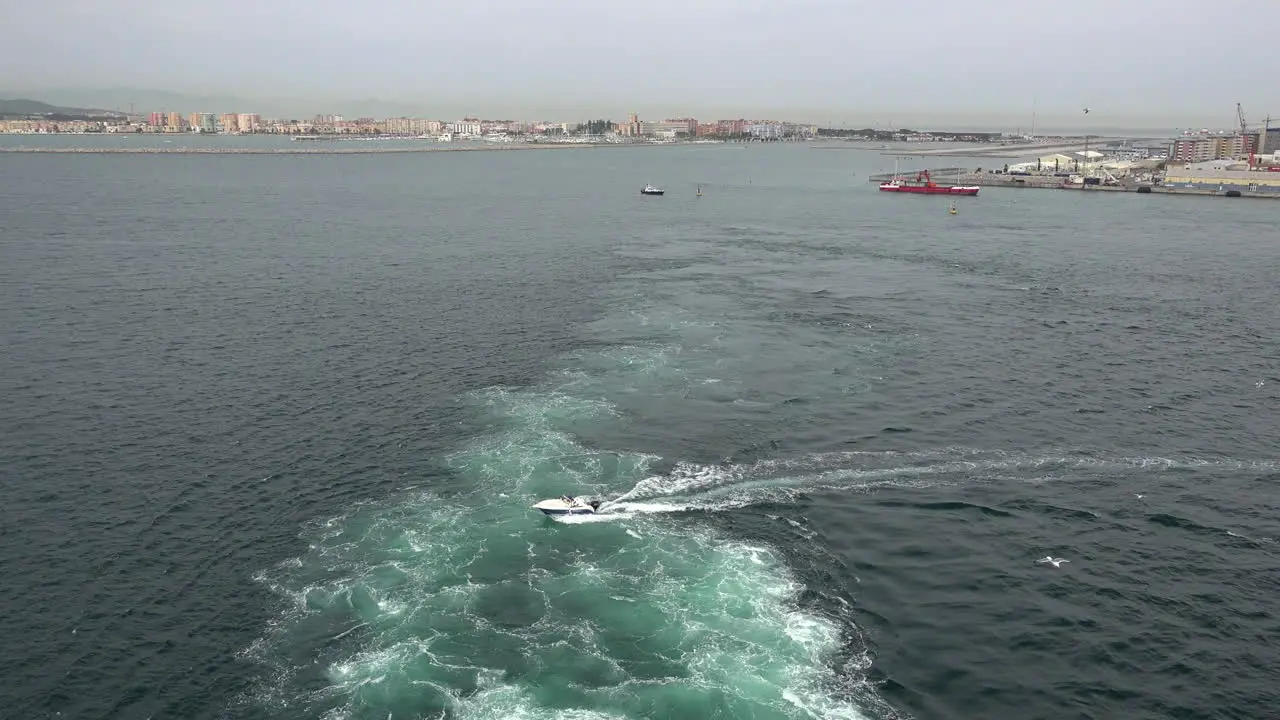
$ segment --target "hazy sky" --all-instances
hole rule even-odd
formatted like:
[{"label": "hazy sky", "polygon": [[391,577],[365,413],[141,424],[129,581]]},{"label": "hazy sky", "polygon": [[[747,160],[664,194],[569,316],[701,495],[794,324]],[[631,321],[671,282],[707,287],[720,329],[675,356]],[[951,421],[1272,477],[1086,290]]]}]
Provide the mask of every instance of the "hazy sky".
[{"label": "hazy sky", "polygon": [[[258,3],[171,0],[0,0],[0,92],[129,88],[259,100],[271,112],[360,112],[363,100],[378,98],[445,119],[465,113],[494,117],[557,118],[694,115],[698,117],[781,116],[817,122],[916,124],[949,120],[1029,126],[1034,105],[1042,125],[1075,122],[1088,105],[1089,121],[1108,126],[1231,125],[1239,101],[1251,121],[1280,110],[1280,85],[1275,81],[1280,33],[1280,0],[1067,0],[776,0],[504,0],[416,1],[262,0]],[[168,109],[229,111],[221,107]]]}]

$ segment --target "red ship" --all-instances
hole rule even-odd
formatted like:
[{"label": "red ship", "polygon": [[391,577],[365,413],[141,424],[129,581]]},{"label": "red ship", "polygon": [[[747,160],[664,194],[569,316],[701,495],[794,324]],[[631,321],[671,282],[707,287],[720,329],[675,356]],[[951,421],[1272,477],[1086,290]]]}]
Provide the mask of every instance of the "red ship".
[{"label": "red ship", "polygon": [[906,180],[897,174],[888,182],[879,184],[880,191],[893,192],[976,196],[980,190],[980,186],[941,186],[932,181],[928,171],[924,170],[918,172],[914,180]]}]

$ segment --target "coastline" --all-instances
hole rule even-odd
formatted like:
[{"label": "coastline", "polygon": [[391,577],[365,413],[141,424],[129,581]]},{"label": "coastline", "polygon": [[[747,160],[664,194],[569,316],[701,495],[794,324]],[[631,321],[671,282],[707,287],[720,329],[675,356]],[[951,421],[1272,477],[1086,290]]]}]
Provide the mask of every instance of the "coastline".
[{"label": "coastline", "polygon": [[[1127,181],[1116,184],[1085,185],[1068,183],[1066,176],[1036,175],[1016,176],[958,168],[939,168],[930,171],[933,181],[943,184],[1006,188],[1061,190],[1090,193],[1095,192],[1127,192],[1141,194],[1280,200],[1280,193],[1250,184],[1248,180],[1211,177],[1195,185],[1185,181],[1175,181],[1171,184]],[[892,178],[892,172],[868,175],[868,183],[882,183]],[[913,176],[920,170],[900,171],[901,176]]]},{"label": "coastline", "polygon": [[625,147],[664,147],[668,145],[649,143],[531,143],[526,144],[461,146],[445,147],[433,146],[421,147],[301,148],[200,148],[188,147],[168,148],[146,147],[101,147],[0,147],[0,153],[65,154],[153,154],[176,155],[232,154],[245,155],[339,155],[449,152],[481,152],[488,151],[608,148]]}]

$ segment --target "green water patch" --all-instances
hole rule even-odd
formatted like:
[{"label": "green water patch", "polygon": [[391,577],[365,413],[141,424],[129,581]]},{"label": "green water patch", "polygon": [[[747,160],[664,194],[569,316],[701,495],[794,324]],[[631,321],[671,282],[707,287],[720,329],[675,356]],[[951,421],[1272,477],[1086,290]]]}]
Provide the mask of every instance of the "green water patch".
[{"label": "green water patch", "polygon": [[[333,718],[768,718],[863,717],[852,699],[832,694],[831,660],[843,641],[838,625],[797,608],[798,584],[773,549],[736,540],[689,517],[624,515],[558,522],[530,509],[532,502],[562,493],[620,496],[651,475],[652,455],[593,451],[576,438],[586,427],[620,420],[607,400],[554,389],[491,388],[470,397],[489,431],[445,461],[465,491],[441,495],[425,489],[383,505],[368,505],[308,528],[309,553],[259,576],[286,599],[288,608],[251,655],[273,667],[255,702],[282,715]],[[660,357],[617,359],[620,364],[650,375],[664,366]]]}]

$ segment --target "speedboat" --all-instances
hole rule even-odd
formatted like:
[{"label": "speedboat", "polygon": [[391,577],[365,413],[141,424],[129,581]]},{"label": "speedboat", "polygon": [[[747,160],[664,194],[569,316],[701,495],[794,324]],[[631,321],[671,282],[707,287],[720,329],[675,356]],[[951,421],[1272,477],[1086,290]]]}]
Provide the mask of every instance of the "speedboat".
[{"label": "speedboat", "polygon": [[596,513],[601,502],[600,500],[585,501],[576,497],[566,495],[559,498],[543,500],[531,506],[549,516],[592,514]]},{"label": "speedboat", "polygon": [[664,194],[665,191],[659,188],[655,187],[651,185],[647,185],[640,191],[642,195],[656,195],[660,196]]}]

